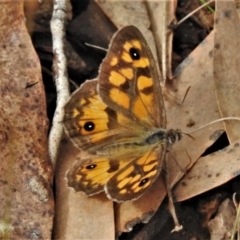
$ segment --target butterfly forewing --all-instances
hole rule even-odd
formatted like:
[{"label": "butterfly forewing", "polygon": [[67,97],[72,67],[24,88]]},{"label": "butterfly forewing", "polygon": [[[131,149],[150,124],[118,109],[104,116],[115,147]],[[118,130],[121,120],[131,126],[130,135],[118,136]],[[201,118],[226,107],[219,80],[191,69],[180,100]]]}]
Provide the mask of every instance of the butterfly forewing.
[{"label": "butterfly forewing", "polygon": [[160,127],[166,128],[166,119],[160,83],[161,78],[159,77],[155,63],[151,52],[141,32],[135,26],[128,26],[118,31],[111,41],[108,53],[100,68],[99,75],[99,93],[104,102],[113,109],[120,112],[135,121],[140,123],[140,127],[145,125],[147,128]]},{"label": "butterfly forewing", "polygon": [[137,131],[132,124],[132,120],[123,116],[122,114],[111,109],[103,102],[97,93],[97,87],[98,81],[93,80],[86,82],[74,93],[65,107],[64,125],[69,136],[77,147],[90,152],[93,153],[97,151],[103,151],[103,149],[113,143],[125,143],[139,138],[139,131]]}]

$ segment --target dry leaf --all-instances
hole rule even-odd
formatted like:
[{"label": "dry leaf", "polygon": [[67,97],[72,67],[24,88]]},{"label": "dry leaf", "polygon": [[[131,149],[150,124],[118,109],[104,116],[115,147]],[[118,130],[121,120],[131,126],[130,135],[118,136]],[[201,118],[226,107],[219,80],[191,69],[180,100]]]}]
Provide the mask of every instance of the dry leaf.
[{"label": "dry leaf", "polygon": [[[215,96],[213,75],[212,68],[212,56],[211,54],[213,46],[213,34],[210,34],[191,54],[179,67],[176,72],[178,88],[177,89],[177,97],[181,99],[179,96],[184,96],[184,92],[189,86],[191,87],[181,108],[179,106],[171,108],[172,104],[167,94],[168,99],[165,101],[168,112],[167,113],[169,123],[167,128],[180,128],[183,132],[187,133],[204,125],[220,117]],[[218,123],[191,134],[194,138],[194,140],[184,134],[182,140],[173,146],[173,154],[180,166],[184,169],[188,166],[193,165],[205,150],[220,136],[215,134],[223,130],[223,124]],[[173,177],[171,182],[176,183],[183,174],[183,172],[173,160],[168,173]],[[193,124],[189,124],[190,121]]]},{"label": "dry leaf", "polygon": [[90,197],[81,192],[77,192],[67,186],[66,172],[72,167],[74,162],[83,157],[78,149],[73,146],[69,138],[65,141],[63,141],[60,147],[59,159],[56,168],[56,209],[57,209],[55,217],[54,230],[54,239],[98,239],[100,235],[102,239],[114,239],[115,235],[113,202],[108,199],[107,198],[104,193]]},{"label": "dry leaf", "polygon": [[[240,93],[240,73],[239,69],[240,63],[240,55],[235,53],[239,52],[238,51],[240,43],[240,23],[238,15],[236,9],[234,0],[230,0],[226,1],[216,1],[215,31],[214,48],[214,74],[216,85],[216,91],[220,112],[221,110],[222,117],[233,116],[239,117],[240,109]],[[229,141],[233,142],[239,139],[239,131],[240,123],[237,121],[226,121],[225,124],[228,137]]]},{"label": "dry leaf", "polygon": [[177,1],[172,1],[166,0],[158,1],[146,0],[146,4],[151,23],[151,27],[153,32],[158,58],[161,65],[161,69],[164,83],[168,78],[168,80],[173,78],[172,73],[172,49],[173,31],[170,26],[173,25],[176,21],[175,13],[177,5]]},{"label": "dry leaf", "polygon": [[230,180],[240,174],[240,157],[239,159],[240,151],[240,141],[238,140],[230,145],[230,146],[220,151],[204,157],[200,158],[194,166],[178,184],[174,192],[177,201],[182,201],[202,193],[207,191],[224,183]]}]

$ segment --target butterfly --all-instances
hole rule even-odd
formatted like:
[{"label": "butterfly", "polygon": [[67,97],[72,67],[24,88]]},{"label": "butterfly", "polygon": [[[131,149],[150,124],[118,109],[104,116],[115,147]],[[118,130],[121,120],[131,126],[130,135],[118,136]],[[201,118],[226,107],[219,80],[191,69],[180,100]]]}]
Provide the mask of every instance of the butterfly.
[{"label": "butterfly", "polygon": [[135,26],[126,26],[118,31],[112,38],[107,54],[100,67],[98,79],[87,81],[77,90],[73,94],[65,107],[64,126],[68,135],[76,147],[88,153],[88,157],[77,161],[67,174],[68,186],[85,193],[90,196],[104,191],[109,199],[118,202],[123,202],[137,199],[145,193],[157,178],[162,169],[167,150],[174,142],[181,139],[181,130],[166,130],[166,116],[160,83],[161,77],[158,73],[152,53],[142,33]]}]

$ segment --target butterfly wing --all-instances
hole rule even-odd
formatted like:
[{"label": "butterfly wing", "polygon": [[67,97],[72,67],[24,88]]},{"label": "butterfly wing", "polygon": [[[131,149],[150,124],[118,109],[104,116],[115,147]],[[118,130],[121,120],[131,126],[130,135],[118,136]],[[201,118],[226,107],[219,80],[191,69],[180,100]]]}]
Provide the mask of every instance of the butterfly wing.
[{"label": "butterfly wing", "polygon": [[123,202],[131,200],[136,200],[145,193],[156,179],[161,171],[162,165],[162,161],[159,161],[159,158],[164,158],[166,153],[166,149],[163,145],[159,145],[154,148],[150,149],[140,156],[132,160],[129,164],[122,168],[113,176],[108,181],[105,186],[105,191],[108,197],[114,201],[119,202]]},{"label": "butterfly wing", "polygon": [[68,180],[68,185],[78,191],[82,191],[90,196],[98,193],[104,190],[109,198],[117,202],[120,202],[132,200],[139,198],[148,189],[158,176],[161,169],[161,161],[158,161],[160,155],[164,156],[166,152],[164,146],[157,146],[146,151],[141,151],[143,150],[136,151],[129,155],[120,154],[115,156],[107,157],[97,156],[77,162],[69,172],[67,176]]},{"label": "butterfly wing", "polygon": [[95,157],[78,161],[70,170],[67,175],[68,181],[68,185],[73,188],[77,191],[82,191],[86,193],[86,194],[90,196],[98,193],[104,191],[104,186],[109,179],[120,169],[124,167],[129,162],[123,161],[119,161],[100,156],[99,157],[95,156]]},{"label": "butterfly wing", "polygon": [[99,71],[99,93],[104,102],[111,108],[120,112],[125,116],[132,119],[147,128],[156,127],[166,128],[166,118],[160,82],[160,78],[157,71],[153,56],[145,39],[139,30],[133,26],[127,26],[118,31],[113,37],[106,57],[103,61]]},{"label": "butterfly wing", "polygon": [[136,128],[131,119],[125,117],[121,114],[109,108],[101,99],[98,94],[96,88],[99,81],[93,80],[84,83],[71,97],[65,108],[64,124],[66,131],[76,147],[80,148],[89,152],[93,153],[97,151],[107,151],[106,147],[113,143],[133,142],[139,138],[141,129]]}]

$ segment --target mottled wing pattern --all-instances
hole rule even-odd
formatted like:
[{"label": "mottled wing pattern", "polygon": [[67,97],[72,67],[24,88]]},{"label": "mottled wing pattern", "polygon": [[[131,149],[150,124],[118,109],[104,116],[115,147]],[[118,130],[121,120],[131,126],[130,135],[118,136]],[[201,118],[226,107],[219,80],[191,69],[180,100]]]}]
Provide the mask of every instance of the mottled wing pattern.
[{"label": "mottled wing pattern", "polygon": [[126,166],[132,159],[127,159],[130,161],[118,161],[121,159],[116,159],[114,160],[107,157],[99,156],[100,157],[94,156],[94,157],[77,162],[70,170],[67,175],[68,181],[68,185],[73,188],[77,191],[82,191],[86,193],[86,194],[90,196],[98,193],[104,191],[104,186],[111,177],[120,169]]},{"label": "mottled wing pattern", "polygon": [[160,127],[165,128],[166,126],[166,118],[162,94],[159,77],[154,59],[147,43],[140,31],[135,26],[127,26],[117,32],[113,38],[110,44],[109,50],[106,57],[103,61],[99,71],[99,92],[100,96],[107,105],[113,109],[132,119],[137,122],[142,126],[146,128]]},{"label": "mottled wing pattern", "polygon": [[127,118],[108,107],[101,99],[97,93],[97,87],[98,81],[92,80],[84,83],[71,97],[65,108],[64,125],[69,136],[77,148],[93,153],[97,151],[103,151],[104,147],[108,146],[114,142],[117,143],[133,141],[139,137],[139,133],[134,126],[131,119]]},{"label": "mottled wing pattern", "polygon": [[119,155],[109,157],[97,156],[77,162],[67,174],[68,180],[68,185],[78,191],[82,191],[90,196],[96,194],[105,190],[106,194],[112,201],[123,202],[139,198],[149,187],[156,179],[159,174],[161,167],[158,160],[161,155],[165,155],[165,148],[162,146],[157,146],[144,152],[140,151],[134,154],[122,155],[119,152]]},{"label": "mottled wing pattern", "polygon": [[166,148],[162,145],[153,147],[143,153],[138,157],[134,158],[129,164],[122,168],[112,177],[107,182],[105,186],[105,191],[108,197],[114,201],[119,202],[123,202],[137,199],[145,193],[156,179],[161,171],[162,163],[163,162],[158,160],[165,157],[166,152]]}]

